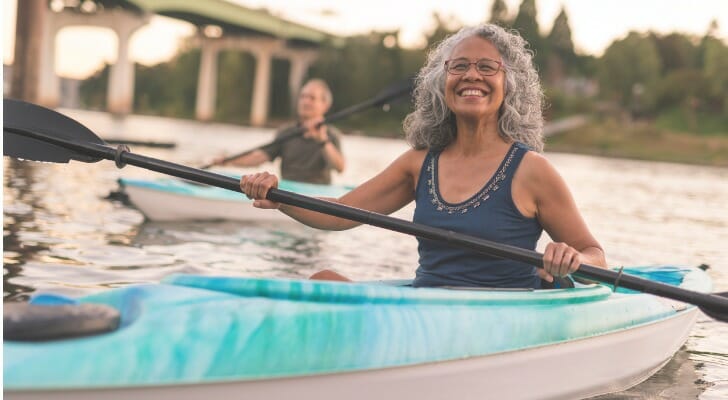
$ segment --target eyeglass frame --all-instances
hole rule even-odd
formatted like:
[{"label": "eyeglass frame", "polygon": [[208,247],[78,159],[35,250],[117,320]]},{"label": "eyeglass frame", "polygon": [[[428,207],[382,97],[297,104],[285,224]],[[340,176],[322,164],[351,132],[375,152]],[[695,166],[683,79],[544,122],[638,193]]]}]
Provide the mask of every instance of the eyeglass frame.
[{"label": "eyeglass frame", "polygon": [[[496,75],[499,71],[503,70],[505,73],[505,70],[503,66],[503,62],[495,60],[488,58],[481,58],[473,62],[468,59],[464,57],[459,57],[457,58],[451,59],[444,61],[444,66],[447,73],[453,75],[457,76],[466,74],[470,69],[471,65],[475,65],[476,72],[482,76],[492,76]],[[490,61],[497,64],[498,68],[491,74],[484,74],[477,68],[477,64],[484,60]],[[461,73],[453,73],[448,66],[449,63],[455,60],[467,60],[468,64],[467,69]]]}]

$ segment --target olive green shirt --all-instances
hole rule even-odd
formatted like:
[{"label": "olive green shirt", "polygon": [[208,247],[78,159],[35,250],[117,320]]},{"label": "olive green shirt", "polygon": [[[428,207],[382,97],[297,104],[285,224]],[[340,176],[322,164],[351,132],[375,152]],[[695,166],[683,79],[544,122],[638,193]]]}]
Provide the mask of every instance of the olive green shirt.
[{"label": "olive green shirt", "polygon": [[[270,144],[261,148],[273,162],[276,157],[281,157],[281,179],[320,184],[331,184],[331,171],[333,167],[324,154],[324,146],[319,142],[313,139],[305,138],[301,135],[297,135],[282,142]],[[340,141],[341,132],[334,127],[327,124],[326,128],[329,139],[336,148],[341,152]],[[276,138],[292,127],[292,125],[277,132]]]}]

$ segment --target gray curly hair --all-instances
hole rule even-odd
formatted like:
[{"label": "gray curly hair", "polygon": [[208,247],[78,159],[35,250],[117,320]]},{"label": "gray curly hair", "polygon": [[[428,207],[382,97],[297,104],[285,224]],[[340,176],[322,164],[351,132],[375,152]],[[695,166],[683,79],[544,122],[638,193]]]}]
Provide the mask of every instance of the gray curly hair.
[{"label": "gray curly hair", "polygon": [[444,63],[450,56],[454,48],[463,40],[469,37],[478,36],[491,42],[498,50],[502,58],[505,75],[504,100],[499,111],[498,121],[499,133],[503,139],[521,142],[539,152],[543,152],[543,118],[542,111],[543,93],[538,74],[532,61],[533,52],[526,48],[527,42],[515,31],[509,32],[499,26],[491,24],[485,24],[480,26],[464,28],[442,41],[428,55],[426,63],[418,73],[414,92],[415,110],[405,118],[403,125],[407,141],[415,149],[441,150],[453,141],[456,135],[455,116],[447,106],[444,92],[446,77]]}]

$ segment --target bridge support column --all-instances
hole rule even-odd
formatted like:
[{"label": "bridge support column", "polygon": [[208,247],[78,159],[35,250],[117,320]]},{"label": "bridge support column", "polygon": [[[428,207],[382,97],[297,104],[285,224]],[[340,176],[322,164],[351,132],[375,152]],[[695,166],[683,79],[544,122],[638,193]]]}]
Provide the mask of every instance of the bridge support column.
[{"label": "bridge support column", "polygon": [[53,12],[48,9],[45,16],[47,23],[42,23],[43,27],[41,43],[42,51],[41,57],[42,61],[39,72],[38,102],[48,107],[57,107],[60,99],[60,80],[55,71],[55,39],[58,32],[66,26],[99,26],[109,28],[115,31],[118,37],[118,54],[116,63],[111,67],[107,97],[107,105],[108,111],[118,114],[126,114],[132,111],[134,87],[134,66],[129,57],[129,40],[132,34],[139,28],[148,23],[149,19],[149,13],[140,15],[117,9],[109,11],[102,11],[95,13],[83,14],[71,11]]},{"label": "bridge support column", "polygon": [[215,115],[218,59],[219,52],[224,49],[242,51],[252,54],[256,61],[250,116],[250,125],[255,126],[262,126],[266,124],[269,110],[272,68],[272,58],[276,57],[290,60],[291,64],[289,76],[289,89],[295,106],[295,99],[302,84],[308,69],[318,55],[317,50],[286,47],[286,42],[280,39],[276,39],[257,37],[247,37],[225,36],[212,38],[200,33],[194,43],[201,48],[200,70],[198,80],[196,111],[196,118],[203,121],[212,119]]},{"label": "bridge support column", "polygon": [[289,75],[289,90],[291,102],[291,110],[297,110],[297,99],[298,93],[303,84],[303,81],[310,65],[311,61],[306,58],[298,56],[300,57],[292,57],[290,60],[291,65]]},{"label": "bridge support column", "polygon": [[42,67],[44,63],[44,40],[47,27],[47,17],[49,12],[47,2],[42,0],[28,0],[16,4],[17,11],[15,33],[15,43],[14,58],[11,75],[10,92],[10,97],[27,101],[38,103],[42,89]]},{"label": "bridge support column", "polygon": [[269,100],[270,82],[272,58],[271,53],[266,50],[259,50],[254,53],[256,60],[255,80],[254,82],[252,104],[250,118],[250,122],[252,126],[263,126],[267,121]]},{"label": "bridge support column", "polygon": [[61,18],[51,11],[47,10],[46,22],[43,26],[42,31],[41,47],[42,47],[41,62],[39,74],[38,104],[51,108],[59,107],[60,99],[60,80],[55,71],[55,39],[58,32]]},{"label": "bridge support column", "polygon": [[131,14],[117,14],[114,22],[114,29],[118,35],[117,60],[111,67],[109,78],[107,96],[107,108],[110,113],[114,114],[125,115],[131,113],[133,109],[135,75],[134,64],[129,55],[129,41],[133,33],[147,22]]},{"label": "bridge support column", "polygon": [[198,79],[196,106],[196,120],[207,121],[212,119],[215,113],[218,65],[217,62],[219,50],[219,46],[213,42],[208,40],[203,40],[201,44],[201,58]]},{"label": "bridge support column", "polygon": [[309,68],[316,58],[316,52],[296,50],[283,53],[291,61],[291,69],[288,75],[288,90],[291,96],[291,110],[296,110],[298,99],[298,92],[303,84],[303,79],[305,78]]}]

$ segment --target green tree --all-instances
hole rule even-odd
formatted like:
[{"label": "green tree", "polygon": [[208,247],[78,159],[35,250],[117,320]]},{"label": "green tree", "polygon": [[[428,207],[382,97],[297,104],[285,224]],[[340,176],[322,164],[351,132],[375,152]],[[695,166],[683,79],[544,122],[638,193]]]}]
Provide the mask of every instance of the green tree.
[{"label": "green tree", "polygon": [[599,63],[599,76],[601,92],[604,96],[637,113],[641,113],[653,110],[655,99],[655,84],[659,81],[661,70],[661,65],[658,51],[653,40],[646,36],[635,32],[630,32],[626,38],[613,42],[606,50]]},{"label": "green tree", "polygon": [[455,32],[460,28],[459,24],[453,23],[451,19],[446,18],[439,14],[440,13],[435,12],[432,17],[436,23],[435,28],[427,37],[427,49],[431,48],[443,40],[448,36]]},{"label": "green tree", "polygon": [[105,65],[90,77],[83,81],[80,86],[80,97],[81,105],[85,108],[93,110],[106,110],[106,98],[108,82],[110,70],[110,65],[104,64]]},{"label": "green tree", "polygon": [[534,53],[534,60],[540,71],[545,67],[546,59],[545,49],[544,49],[537,19],[537,10],[535,0],[523,0],[520,6],[512,25],[529,44]]},{"label": "green tree", "polygon": [[655,104],[657,113],[665,113],[677,109],[682,109],[688,118],[691,130],[695,131],[697,124],[696,112],[706,92],[706,85],[705,78],[699,67],[701,61],[699,56],[700,50],[695,38],[678,33],[672,33],[665,35],[661,35],[651,32],[648,37],[654,42],[660,58],[661,70],[661,79],[656,83],[655,92]]},{"label": "green tree", "polygon": [[707,36],[703,42],[704,51],[703,66],[703,71],[706,81],[706,96],[710,106],[713,110],[724,113],[722,115],[728,115],[728,48],[721,40],[711,36]]},{"label": "green tree", "polygon": [[274,119],[289,119],[296,113],[291,109],[292,100],[288,83],[289,79],[291,63],[285,59],[280,59],[274,58],[272,64],[272,72],[270,92],[270,102],[269,107],[270,113],[270,117]]},{"label": "green tree", "polygon": [[553,83],[562,79],[571,72],[577,70],[577,57],[575,53],[567,14],[563,7],[555,20],[551,31],[545,39],[544,47],[549,47],[548,55],[547,72],[548,79]]},{"label": "green tree", "polygon": [[668,73],[672,71],[683,69],[693,69],[699,67],[700,61],[698,46],[694,44],[695,39],[679,33],[673,33],[662,36],[651,32],[650,36],[655,43],[660,57],[663,69],[663,73]]},{"label": "green tree", "polygon": [[504,0],[494,0],[491,7],[490,16],[489,22],[495,24],[505,27],[510,26],[510,21],[508,17],[508,9],[506,4]]},{"label": "green tree", "polygon": [[218,56],[218,75],[215,119],[222,121],[242,124],[249,120],[252,103],[252,96],[255,73],[256,60],[251,54],[238,51],[221,51]]},{"label": "green tree", "polygon": [[[374,32],[347,38],[345,45],[341,47],[325,46],[322,50],[320,56],[309,72],[309,77],[316,77],[324,79],[330,84],[334,97],[333,112],[371,98],[387,87],[408,77],[414,76],[424,61],[424,50],[402,50],[397,41],[398,31],[391,32]],[[396,130],[409,108],[409,102],[400,102],[387,115],[380,110],[372,110],[354,115],[339,123],[339,125],[358,128],[380,126],[389,130]]]},{"label": "green tree", "polygon": [[185,48],[170,61],[152,66],[137,65],[135,76],[134,108],[136,113],[159,115],[178,118],[193,118],[194,114],[200,54],[198,49]]}]

